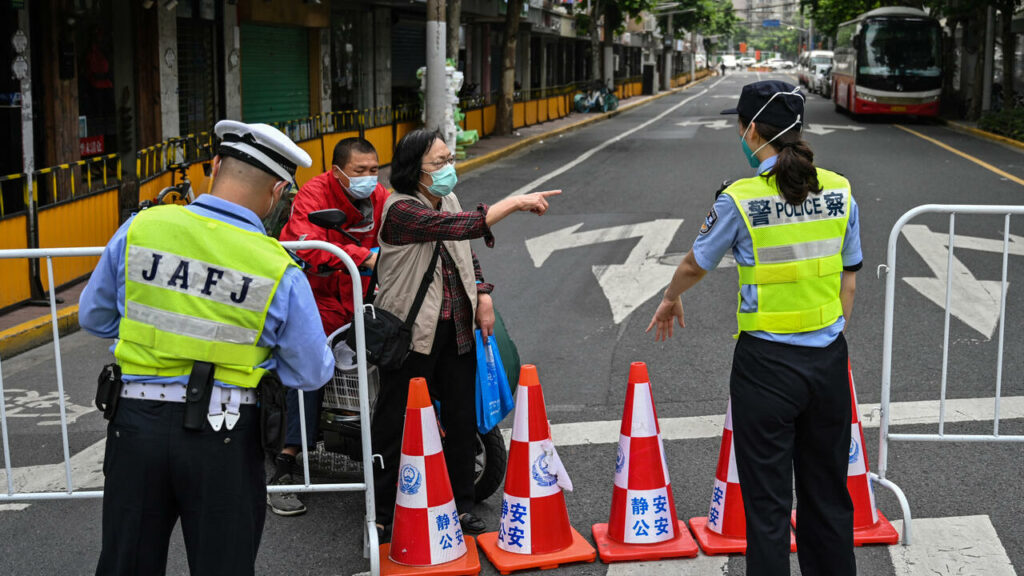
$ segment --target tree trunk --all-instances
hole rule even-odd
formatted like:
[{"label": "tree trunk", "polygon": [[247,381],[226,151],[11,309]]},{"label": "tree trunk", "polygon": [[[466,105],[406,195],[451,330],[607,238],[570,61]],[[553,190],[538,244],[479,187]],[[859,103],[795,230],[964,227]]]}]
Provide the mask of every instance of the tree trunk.
[{"label": "tree trunk", "polygon": [[614,30],[610,24],[610,19],[606,14],[604,21],[604,35],[602,51],[604,60],[603,65],[604,72],[603,79],[604,85],[611,91],[615,91],[614,78]]},{"label": "tree trunk", "polygon": [[1012,22],[1016,1],[1012,0],[1004,0],[999,7],[1002,13],[1001,31],[1002,49],[1002,73],[1003,109],[1011,109],[1014,105],[1014,79],[1015,57],[1015,43],[1016,37],[1012,30]]},{"label": "tree trunk", "polygon": [[967,113],[968,119],[976,120],[981,116],[983,94],[985,51],[985,41],[986,11],[983,7],[976,11],[969,25],[976,27],[977,32],[975,36],[976,42],[974,49],[975,55],[975,65],[971,90],[970,102]]},{"label": "tree trunk", "polygon": [[447,21],[446,25],[447,35],[447,45],[446,56],[454,61],[456,69],[459,69],[459,35],[461,24],[461,6],[462,0],[447,0]]},{"label": "tree trunk", "polygon": [[513,133],[514,115],[514,90],[516,58],[516,49],[520,18],[524,0],[508,0],[507,7],[502,66],[501,94],[498,100],[496,123],[496,135],[509,135]]}]

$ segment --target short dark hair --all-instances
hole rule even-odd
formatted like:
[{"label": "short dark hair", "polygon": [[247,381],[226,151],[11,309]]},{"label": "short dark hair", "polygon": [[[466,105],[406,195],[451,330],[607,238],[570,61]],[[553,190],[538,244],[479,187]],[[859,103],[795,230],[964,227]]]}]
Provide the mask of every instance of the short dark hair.
[{"label": "short dark hair", "polygon": [[390,182],[397,192],[413,195],[417,192],[417,185],[421,171],[422,159],[436,140],[446,141],[440,132],[423,129],[417,129],[406,134],[397,144],[391,164]]},{"label": "short dark hair", "polygon": [[342,168],[347,164],[351,157],[352,152],[363,153],[378,153],[371,143],[364,139],[356,137],[349,137],[338,142],[334,148],[332,158],[332,164]]}]

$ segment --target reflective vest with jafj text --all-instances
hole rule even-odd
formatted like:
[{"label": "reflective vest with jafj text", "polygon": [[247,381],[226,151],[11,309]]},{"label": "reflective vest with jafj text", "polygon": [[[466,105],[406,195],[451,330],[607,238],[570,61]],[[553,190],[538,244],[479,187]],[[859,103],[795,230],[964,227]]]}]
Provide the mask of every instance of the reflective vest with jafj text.
[{"label": "reflective vest with jafj text", "polygon": [[849,182],[839,174],[818,168],[817,175],[822,191],[811,195],[800,205],[789,204],[780,196],[774,178],[758,176],[737,181],[724,191],[733,199],[752,239],[755,264],[751,266],[738,265],[740,286],[755,286],[757,291],[757,311],[743,311],[741,294],[737,311],[738,331],[763,331],[777,333],[794,333],[814,331],[832,325],[843,313],[839,296],[843,266],[841,255],[850,211],[851,193]]},{"label": "reflective vest with jafj text", "polygon": [[160,377],[189,375],[194,361],[205,361],[215,364],[215,379],[228,384],[249,388],[256,387],[265,370],[257,367],[269,357],[271,350],[257,345],[263,330],[270,303],[288,266],[295,264],[275,239],[216,220],[200,216],[180,206],[161,206],[138,212],[128,230],[125,259],[125,310],[119,326],[119,341],[114,351],[123,374]]}]

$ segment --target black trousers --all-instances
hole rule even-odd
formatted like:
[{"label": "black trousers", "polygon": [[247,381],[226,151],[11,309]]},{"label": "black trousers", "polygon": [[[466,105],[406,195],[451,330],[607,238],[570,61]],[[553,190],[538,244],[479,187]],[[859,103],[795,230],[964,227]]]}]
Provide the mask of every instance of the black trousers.
[{"label": "black trousers", "polygon": [[853,508],[847,487],[848,456],[851,437],[851,404],[847,372],[848,350],[843,335],[826,348],[811,348],[771,342],[743,333],[735,347],[730,386],[736,461],[746,514],[748,576],[789,575],[790,514],[794,471],[796,479],[797,510],[796,537],[801,572],[805,576],[856,576],[853,548]]},{"label": "black trousers", "polygon": [[233,430],[214,432],[206,422],[203,432],[183,428],[184,404],[122,398],[108,429],[104,466],[105,475],[102,526],[102,547],[96,575],[165,575],[169,541],[174,526],[180,518],[190,572],[193,576],[252,575],[264,524],[266,493],[262,451],[260,443],[258,408],[243,404],[241,416]]},{"label": "black trousers", "polygon": [[476,358],[474,353],[458,354],[454,323],[449,320],[438,322],[431,354],[411,353],[401,368],[395,371],[384,371],[381,376],[381,386],[371,427],[373,452],[382,455],[385,467],[375,464],[375,494],[377,522],[386,525],[392,522],[396,498],[397,482],[409,382],[414,377],[425,377],[433,399],[441,402],[441,420],[446,433],[444,440],[444,455],[457,509],[460,514],[471,512],[474,504],[474,470],[476,423],[475,388]]}]

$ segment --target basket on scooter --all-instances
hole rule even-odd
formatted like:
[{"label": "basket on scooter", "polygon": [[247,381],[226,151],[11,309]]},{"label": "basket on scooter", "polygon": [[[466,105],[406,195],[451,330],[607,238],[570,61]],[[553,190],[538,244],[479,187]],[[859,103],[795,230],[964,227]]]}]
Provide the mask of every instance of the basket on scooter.
[{"label": "basket on scooter", "polygon": [[[332,333],[328,338],[335,356],[335,365],[334,376],[324,387],[324,394],[322,403],[321,424],[328,450],[352,455],[357,458],[361,450],[358,444],[360,433],[359,402],[359,385],[355,354],[344,342],[349,324]],[[372,416],[380,386],[378,368],[373,365],[367,365],[368,400]]]}]

